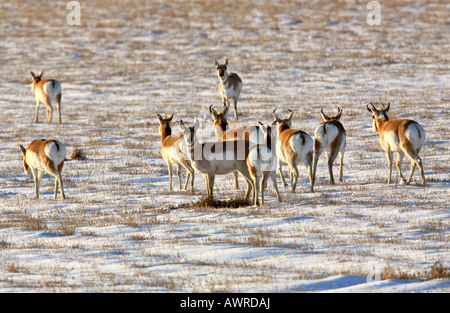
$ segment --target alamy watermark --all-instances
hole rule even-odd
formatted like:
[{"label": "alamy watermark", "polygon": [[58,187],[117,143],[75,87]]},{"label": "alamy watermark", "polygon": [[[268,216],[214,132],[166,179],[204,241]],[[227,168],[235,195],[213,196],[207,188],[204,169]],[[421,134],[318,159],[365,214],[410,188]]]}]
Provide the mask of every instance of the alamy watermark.
[{"label": "alamy watermark", "polygon": [[370,272],[369,273],[366,277],[366,282],[368,283],[381,281],[381,276],[379,271],[374,270]]},{"label": "alamy watermark", "polygon": [[66,21],[69,26],[77,25],[81,25],[81,7],[79,2],[77,1],[71,1],[67,3],[67,10],[69,10],[68,15],[67,13]]},{"label": "alamy watermark", "polygon": [[377,1],[372,1],[367,4],[367,10],[371,10],[370,11],[367,16],[366,20],[368,25],[372,26],[375,25],[381,25],[381,6],[379,2]]}]

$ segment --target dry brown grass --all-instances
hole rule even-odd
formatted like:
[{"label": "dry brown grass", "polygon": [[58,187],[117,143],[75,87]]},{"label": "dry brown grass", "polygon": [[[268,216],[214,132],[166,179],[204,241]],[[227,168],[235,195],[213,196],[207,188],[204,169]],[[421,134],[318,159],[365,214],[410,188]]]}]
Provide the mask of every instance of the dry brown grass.
[{"label": "dry brown grass", "polygon": [[81,161],[87,160],[87,157],[85,153],[82,149],[76,148],[75,148],[72,153],[70,157],[70,160],[83,160]]},{"label": "dry brown grass", "polygon": [[233,208],[246,207],[252,204],[249,200],[246,200],[242,198],[236,197],[229,200],[212,199],[204,197],[199,200],[195,202],[188,204],[183,204],[177,207],[170,209],[177,209],[184,208],[200,210],[208,210],[218,208]]}]

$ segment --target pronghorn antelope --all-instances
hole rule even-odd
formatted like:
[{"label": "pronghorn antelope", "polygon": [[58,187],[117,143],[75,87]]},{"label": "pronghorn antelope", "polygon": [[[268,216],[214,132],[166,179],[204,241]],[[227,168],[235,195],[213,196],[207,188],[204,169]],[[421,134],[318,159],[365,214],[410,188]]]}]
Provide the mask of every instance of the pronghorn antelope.
[{"label": "pronghorn antelope", "polygon": [[243,83],[239,76],[235,73],[227,73],[228,59],[226,59],[225,64],[219,64],[215,59],[215,64],[220,82],[219,88],[222,99],[223,104],[229,106],[232,99],[234,103],[234,115],[236,120],[238,119],[237,108],[237,104],[242,87]]},{"label": "pronghorn antelope", "polygon": [[61,98],[61,94],[62,90],[60,82],[52,79],[48,79],[42,80],[43,71],[37,77],[32,71],[31,73],[32,77],[31,92],[35,94],[36,106],[35,123],[39,122],[38,121],[38,116],[39,106],[40,102],[44,103],[47,111],[48,122],[51,123],[52,121],[52,112],[53,114],[52,102],[56,102],[57,106],[58,116],[59,122],[61,125],[61,114],[60,110]]},{"label": "pronghorn antelope", "polygon": [[425,142],[425,131],[417,122],[406,119],[389,120],[387,113],[390,107],[390,103],[383,105],[381,109],[376,109],[374,105],[371,103],[366,106],[373,120],[372,125],[372,132],[379,132],[379,138],[381,146],[385,150],[388,161],[389,170],[388,183],[391,183],[392,163],[392,156],[394,152],[397,153],[397,159],[396,166],[399,173],[401,185],[405,183],[401,170],[401,162],[405,153],[411,160],[411,169],[406,184],[409,184],[417,164],[421,177],[422,185],[425,185],[425,180],[422,161],[418,155],[421,148]]},{"label": "pronghorn antelope", "polygon": [[[253,180],[254,190],[254,204],[257,205],[259,204],[258,190],[260,189],[261,197],[261,204],[264,205],[264,192],[267,182],[267,178],[271,178],[279,202],[281,202],[281,198],[278,190],[276,178],[276,173],[277,159],[275,150],[276,134],[276,128],[269,125],[266,127],[260,122],[260,127],[264,135],[264,144],[257,144],[251,148],[248,156],[247,163],[250,174]],[[261,177],[261,185],[259,182]]]},{"label": "pronghorn antelope", "polygon": [[291,187],[291,191],[295,192],[296,185],[298,178],[298,173],[297,164],[301,162],[308,168],[308,174],[310,182],[310,192],[313,192],[312,166],[313,152],[313,140],[308,134],[300,130],[291,129],[293,112],[289,110],[290,114],[287,119],[281,119],[275,114],[276,108],[273,113],[278,129],[278,140],[276,146],[276,150],[278,161],[278,167],[282,182],[286,187],[287,185],[282,174],[281,163],[287,163],[290,169]]},{"label": "pronghorn antelope", "polygon": [[177,165],[177,173],[180,191],[181,189],[181,165],[186,169],[186,178],[184,188],[186,190],[189,179],[191,176],[191,193],[194,193],[194,171],[186,154],[183,149],[183,145],[182,134],[176,135],[171,134],[172,130],[170,124],[174,114],[169,117],[164,118],[159,114],[157,114],[159,122],[159,133],[161,136],[161,153],[168,166],[169,178],[169,190],[172,191],[172,185],[173,165]]},{"label": "pronghorn antelope", "polygon": [[329,184],[334,184],[334,180],[332,168],[333,163],[339,153],[340,163],[339,181],[343,182],[343,158],[345,150],[346,138],[346,133],[344,128],[340,121],[340,118],[342,113],[342,109],[338,107],[338,113],[333,116],[328,116],[324,114],[323,109],[321,109],[321,114],[323,121],[315,130],[315,151],[313,171],[313,182],[315,182],[316,172],[318,160],[321,154],[325,152],[328,160],[329,180]]},{"label": "pronghorn antelope", "polygon": [[250,195],[253,185],[252,179],[248,171],[246,160],[249,152],[249,140],[220,141],[199,143],[196,134],[199,124],[197,119],[194,126],[188,127],[180,120],[180,124],[183,130],[183,135],[187,150],[187,152],[193,168],[200,173],[204,174],[207,191],[207,197],[213,200],[213,192],[215,176],[226,174],[237,171],[245,178],[247,185],[246,200],[249,200]]},{"label": "pronghorn antelope", "polygon": [[22,153],[24,170],[27,175],[31,173],[33,174],[35,186],[35,198],[39,198],[39,184],[45,172],[55,177],[54,199],[57,198],[58,185],[60,186],[62,199],[65,199],[61,175],[61,171],[65,160],[66,152],[66,147],[61,142],[54,140],[36,139],[25,149],[21,144],[20,147]]},{"label": "pronghorn antelope", "polygon": [[[258,135],[253,132],[259,131],[259,128],[252,126],[247,126],[243,125],[229,128],[226,116],[229,107],[226,105],[224,105],[222,111],[217,111],[213,109],[211,104],[209,108],[210,114],[212,118],[217,139],[220,141],[241,139],[239,140],[247,140],[254,141],[254,137]],[[234,189],[239,189],[238,182],[238,177],[237,172],[234,172]]]}]

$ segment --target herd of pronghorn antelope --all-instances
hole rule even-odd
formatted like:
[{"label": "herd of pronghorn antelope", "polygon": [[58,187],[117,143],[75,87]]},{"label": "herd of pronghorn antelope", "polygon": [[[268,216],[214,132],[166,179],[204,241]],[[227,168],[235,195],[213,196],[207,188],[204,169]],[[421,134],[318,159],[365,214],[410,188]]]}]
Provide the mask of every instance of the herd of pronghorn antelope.
[{"label": "herd of pronghorn antelope", "polygon": [[[213,199],[215,176],[234,173],[234,188],[239,189],[237,172],[243,177],[247,185],[246,200],[249,200],[253,189],[253,204],[259,205],[259,192],[261,196],[261,204],[264,205],[264,194],[268,178],[272,181],[278,201],[282,201],[277,185],[276,174],[277,169],[283,185],[288,187],[282,172],[282,164],[288,164],[290,174],[291,192],[295,192],[299,174],[298,165],[302,164],[307,168],[309,179],[309,191],[313,193],[318,159],[324,151],[327,157],[330,184],[334,184],[332,165],[338,155],[340,159],[339,182],[343,182],[343,160],[346,143],[346,130],[340,121],[343,110],[339,107],[336,115],[328,116],[321,109],[320,113],[323,121],[314,130],[314,139],[304,131],[292,128],[293,113],[290,109],[287,117],[281,118],[274,109],[272,113],[274,120],[271,124],[245,125],[238,122],[237,104],[242,87],[242,81],[236,73],[227,73],[228,59],[223,65],[214,60],[219,80],[219,88],[223,106],[221,110],[217,110],[210,106],[209,111],[217,139],[212,141],[199,142],[198,137],[199,123],[196,119],[192,126],[186,125],[182,120],[178,122],[183,132],[179,134],[172,134],[171,124],[174,113],[167,117],[157,114],[161,139],[161,154],[167,164],[169,176],[169,190],[172,191],[173,164],[177,166],[179,188],[182,189],[181,174],[181,167],[186,168],[186,178],[183,189],[186,190],[190,179],[190,191],[194,195],[194,177],[196,172],[204,175],[208,198]],[[396,166],[399,173],[401,184],[409,184],[417,165],[419,169],[422,185],[426,185],[422,161],[418,154],[425,141],[425,131],[417,122],[406,119],[389,120],[387,113],[390,108],[390,103],[377,106],[371,103],[366,105],[372,119],[372,131],[378,133],[381,146],[386,152],[389,169],[388,183],[391,183],[392,163],[393,152],[397,154]],[[45,172],[55,177],[55,189],[54,198],[56,199],[59,185],[61,192],[61,197],[65,198],[61,174],[66,154],[66,148],[63,143],[56,140],[35,139],[27,148],[20,146],[23,158],[23,164],[26,174],[32,173],[35,185],[35,197],[39,198],[39,183]],[[58,81],[50,79],[42,79],[42,73],[37,76],[31,71],[32,79],[31,89],[36,98],[36,109],[35,122],[38,122],[38,112],[40,101],[46,105],[49,124],[52,120],[52,103],[57,102],[58,117],[61,124],[61,85]],[[407,181],[403,177],[400,166],[405,153],[411,160],[411,168]],[[234,104],[234,117],[238,125],[230,128],[227,119],[231,99]]]}]

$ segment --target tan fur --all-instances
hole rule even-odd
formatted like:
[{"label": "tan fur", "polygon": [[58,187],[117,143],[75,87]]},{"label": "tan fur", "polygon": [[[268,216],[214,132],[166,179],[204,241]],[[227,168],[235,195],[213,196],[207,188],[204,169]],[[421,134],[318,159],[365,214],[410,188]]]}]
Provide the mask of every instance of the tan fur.
[{"label": "tan fur", "polygon": [[393,131],[397,132],[400,140],[404,140],[406,139],[405,135],[405,131],[408,126],[415,122],[411,120],[405,119],[397,119],[395,120],[385,121],[381,120],[377,120],[377,127],[380,133],[386,133],[392,131]]},{"label": "tan fur", "polygon": [[234,73],[227,73],[228,58],[223,65],[219,64],[215,59],[215,64],[220,82],[219,85],[219,89],[222,99],[223,105],[229,106],[232,99],[234,103],[234,115],[236,120],[238,119],[237,108],[237,103],[239,99],[240,93],[242,89],[242,81],[238,75]]},{"label": "tan fur", "polygon": [[[192,166],[195,170],[204,175],[207,189],[207,197],[213,200],[213,192],[215,177],[217,175],[222,175],[237,171],[244,177],[247,184],[246,200],[249,199],[253,185],[252,179],[249,173],[246,161],[249,151],[249,141],[244,140],[226,141],[218,141],[199,143],[195,136],[198,125],[198,121],[191,127],[185,126],[181,120],[180,124],[184,131],[183,136],[187,149],[187,153],[191,161]],[[222,151],[222,156],[217,152]]]},{"label": "tan fur", "polygon": [[[32,79],[32,84],[31,89],[32,93],[34,93],[36,101],[36,106],[35,123],[39,122],[38,121],[38,116],[39,106],[40,102],[44,103],[47,111],[48,122],[51,123],[53,110],[52,105],[52,101],[56,101],[57,107],[58,116],[59,124],[61,124],[61,112],[60,108],[62,95],[61,92],[61,86],[59,82],[55,80],[51,79],[42,79],[43,72],[37,76],[31,71]],[[46,93],[50,90],[51,94]],[[45,88],[46,85],[49,88]]]},{"label": "tan fur", "polygon": [[[235,127],[230,129],[227,120],[226,115],[228,111],[228,106],[224,105],[222,110],[217,111],[213,109],[211,104],[209,110],[212,118],[217,139],[221,141],[241,139],[239,140],[250,140],[250,132],[252,131],[252,127],[248,127],[243,125]],[[238,176],[237,172],[234,172],[234,189],[239,191]]]},{"label": "tan fur", "polygon": [[221,82],[219,87],[221,95],[226,93],[226,90],[231,89],[236,93],[240,90],[239,84],[243,82],[242,81],[239,76],[235,73],[227,73],[228,77],[225,84]]},{"label": "tan fur", "polygon": [[279,139],[282,143],[283,150],[287,153],[295,155],[296,154],[293,150],[289,143],[290,138],[295,135],[299,133],[302,138],[302,144],[305,144],[305,139],[303,136],[304,132],[299,130],[292,129],[288,129],[282,130],[284,127],[282,126],[284,125],[280,126],[278,131],[280,132]]},{"label": "tan fur", "polygon": [[255,146],[252,146],[247,159],[247,164],[250,175],[253,179],[254,193],[254,205],[259,205],[259,197],[258,192],[261,192],[261,204],[265,205],[264,196],[264,192],[269,178],[271,179],[277,196],[278,202],[282,201],[278,190],[276,178],[276,167],[277,161],[275,149],[272,151],[272,141],[276,142],[276,138],[272,136],[272,126],[268,125],[267,127],[260,123],[264,137],[264,143],[262,144],[257,143]]},{"label": "tan fur", "polygon": [[210,106],[210,113],[213,120],[214,127],[217,139],[222,141],[227,140],[236,140],[234,139],[249,140],[250,138],[250,133],[253,127],[243,125],[230,128],[227,120],[226,115],[228,111],[228,106],[224,105],[222,111],[217,111]]},{"label": "tan fur", "polygon": [[55,165],[53,161],[46,156],[44,149],[45,145],[51,141],[52,140],[40,139],[36,139],[28,146],[27,151],[33,152],[37,154],[38,154],[39,158],[45,163],[46,167],[50,169],[50,171],[58,167],[62,169],[62,167],[64,163],[64,161],[59,164],[55,168]]},{"label": "tan fur", "polygon": [[313,192],[312,165],[312,152],[314,148],[314,143],[311,137],[303,131],[291,129],[292,117],[292,111],[287,119],[281,119],[277,117],[274,110],[273,115],[278,127],[278,136],[277,149],[278,167],[281,179],[284,185],[287,186],[282,173],[281,164],[282,162],[287,163],[290,169],[291,185],[291,191],[294,192],[298,178],[298,173],[297,164],[301,162],[307,167],[310,184],[310,192]]},{"label": "tan fur", "polygon": [[329,178],[329,183],[334,185],[334,180],[332,168],[333,163],[337,156],[340,155],[340,162],[339,181],[343,182],[343,158],[345,150],[346,134],[345,130],[340,121],[342,110],[338,107],[338,113],[334,116],[329,117],[323,113],[323,109],[321,110],[321,114],[323,121],[315,130],[315,151],[313,173],[313,180],[315,181],[318,160],[321,154],[325,151],[328,160]]},{"label": "tan fur", "polygon": [[39,198],[39,188],[40,182],[45,172],[55,177],[54,199],[57,198],[58,187],[60,187],[62,199],[65,199],[65,195],[61,176],[61,172],[65,161],[66,149],[64,145],[58,141],[54,140],[36,139],[29,145],[27,149],[20,145],[23,159],[23,165],[27,176],[31,172],[33,176],[35,185],[35,198]]},{"label": "tan fur", "polygon": [[[161,143],[164,150],[165,151],[167,151],[167,148],[172,148],[173,145],[180,140],[183,136],[184,135],[181,134],[177,135],[173,135],[175,136],[170,135],[163,139],[162,139]],[[180,151],[181,151],[180,147],[179,150]]]},{"label": "tan fur", "polygon": [[425,143],[425,131],[417,122],[405,119],[389,120],[387,116],[390,106],[390,102],[387,105],[377,110],[373,104],[367,105],[367,108],[373,119],[372,126],[372,130],[378,132],[380,144],[385,151],[388,162],[389,172],[388,183],[391,183],[392,169],[392,160],[394,151],[397,155],[397,160],[396,165],[400,178],[400,183],[405,182],[401,171],[401,162],[405,153],[411,160],[411,169],[406,184],[409,184],[417,164],[419,168],[422,184],[425,185],[425,180],[422,161],[418,154],[422,145]]},{"label": "tan fur", "polygon": [[183,140],[182,142],[183,134],[173,135],[171,133],[171,128],[170,123],[174,114],[169,117],[163,118],[158,113],[157,115],[160,123],[159,132],[161,135],[161,153],[163,158],[167,163],[169,174],[169,190],[172,191],[172,185],[173,165],[177,165],[177,173],[180,191],[181,189],[181,165],[187,170],[184,190],[186,190],[190,177],[191,179],[191,193],[194,193],[194,171],[187,156],[185,154],[182,149]]}]

